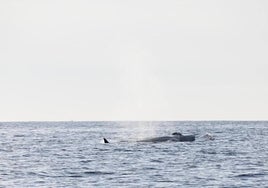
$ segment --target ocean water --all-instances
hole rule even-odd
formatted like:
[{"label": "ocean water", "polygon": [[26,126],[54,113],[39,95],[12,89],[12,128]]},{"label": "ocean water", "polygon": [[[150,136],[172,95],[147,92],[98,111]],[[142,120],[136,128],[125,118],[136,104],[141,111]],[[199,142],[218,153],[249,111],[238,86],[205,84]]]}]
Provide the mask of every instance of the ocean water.
[{"label": "ocean water", "polygon": [[[185,121],[183,122],[0,122],[0,187],[134,187],[268,187],[268,122],[256,122],[214,121],[195,122]],[[169,135],[176,131],[185,134],[196,134],[196,142],[183,142],[144,143],[136,141],[152,137]],[[202,136],[209,132],[215,137],[215,141],[207,140]],[[102,138],[107,138],[111,143],[104,144]]]}]

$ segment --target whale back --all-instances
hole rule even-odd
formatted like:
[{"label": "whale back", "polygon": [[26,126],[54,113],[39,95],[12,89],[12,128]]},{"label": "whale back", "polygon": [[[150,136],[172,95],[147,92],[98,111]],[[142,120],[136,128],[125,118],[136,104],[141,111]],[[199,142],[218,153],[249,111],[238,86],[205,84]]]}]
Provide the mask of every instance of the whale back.
[{"label": "whale back", "polygon": [[162,136],[164,137],[158,137],[142,140],[139,142],[151,142],[155,143],[160,142],[165,142],[170,140],[174,137],[166,136]]},{"label": "whale back", "polygon": [[195,136],[193,135],[184,135],[186,136],[183,135],[181,136],[180,137],[180,141],[183,142],[190,142],[195,141]]}]

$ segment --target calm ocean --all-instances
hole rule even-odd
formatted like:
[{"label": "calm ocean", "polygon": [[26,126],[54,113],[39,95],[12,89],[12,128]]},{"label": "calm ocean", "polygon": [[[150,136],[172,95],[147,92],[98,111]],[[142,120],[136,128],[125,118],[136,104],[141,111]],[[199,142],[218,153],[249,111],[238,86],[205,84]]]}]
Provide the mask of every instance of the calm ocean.
[{"label": "calm ocean", "polygon": [[[0,187],[87,187],[268,187],[268,122],[205,121],[201,122],[181,121],[177,122],[0,122]],[[142,139],[158,136],[169,135],[176,131],[185,134],[196,134],[196,142],[176,142],[148,143],[136,142]],[[205,133],[209,133],[216,137],[214,141],[204,139]],[[111,143],[104,144],[102,138],[107,138]]]}]

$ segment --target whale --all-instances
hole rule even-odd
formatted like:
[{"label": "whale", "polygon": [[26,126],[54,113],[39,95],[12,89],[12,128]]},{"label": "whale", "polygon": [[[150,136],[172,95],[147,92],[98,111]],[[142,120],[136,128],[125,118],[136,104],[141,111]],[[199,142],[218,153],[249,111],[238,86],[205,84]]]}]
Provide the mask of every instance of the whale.
[{"label": "whale", "polygon": [[[167,141],[174,142],[191,142],[195,141],[195,135],[182,135],[182,134],[178,132],[173,132],[171,136],[167,136],[157,137],[146,139],[138,141],[139,142],[149,142],[153,143],[164,142],[169,142]],[[109,141],[105,138],[103,138],[103,140],[105,144],[109,143]]]},{"label": "whale", "polygon": [[[175,132],[170,136],[166,136],[150,138],[137,141],[138,142],[149,142],[153,143],[164,142],[191,142],[195,141],[195,135],[183,135],[179,132]],[[204,134],[201,138],[205,138],[207,140],[215,140],[215,137],[209,133]],[[104,143],[109,143],[109,141],[105,138],[103,138]]]},{"label": "whale", "polygon": [[160,142],[165,142],[169,141],[174,142],[191,142],[195,141],[195,135],[182,135],[182,134],[178,132],[174,132],[173,134],[172,132],[172,136],[166,136],[151,138],[138,141],[141,142],[151,142],[155,143]]},{"label": "whale", "polygon": [[[178,132],[173,132],[171,136],[167,136],[157,137],[146,139],[138,141],[139,142],[149,142],[153,143],[164,142],[191,142],[195,141],[195,135],[182,135],[182,134]],[[105,144],[109,143],[109,141],[105,138],[103,138],[103,140]]]}]

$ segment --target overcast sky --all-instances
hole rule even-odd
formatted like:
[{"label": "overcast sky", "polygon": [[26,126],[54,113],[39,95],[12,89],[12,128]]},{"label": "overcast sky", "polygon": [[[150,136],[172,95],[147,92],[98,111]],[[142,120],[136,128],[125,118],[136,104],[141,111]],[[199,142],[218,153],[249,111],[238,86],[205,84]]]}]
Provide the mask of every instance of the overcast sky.
[{"label": "overcast sky", "polygon": [[268,1],[260,0],[146,0],[0,0],[0,121],[55,120],[268,120]]}]

